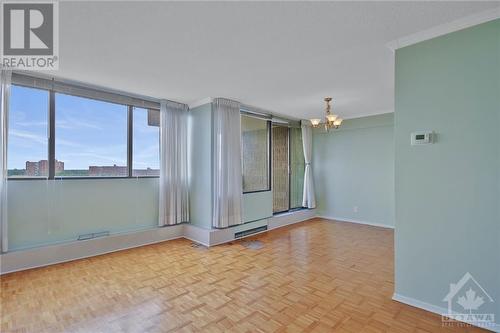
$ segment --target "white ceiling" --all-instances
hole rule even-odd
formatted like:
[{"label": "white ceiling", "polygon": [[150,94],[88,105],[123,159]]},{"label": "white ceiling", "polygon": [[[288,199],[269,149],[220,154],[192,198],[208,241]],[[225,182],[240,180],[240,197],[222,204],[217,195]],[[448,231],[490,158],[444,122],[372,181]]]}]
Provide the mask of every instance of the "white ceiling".
[{"label": "white ceiling", "polygon": [[334,110],[345,118],[392,112],[394,95],[394,68],[393,54],[386,46],[388,42],[456,19],[499,6],[498,2],[233,2],[60,2],[60,69],[55,75],[65,78],[125,91],[187,103],[191,103],[207,97],[229,97],[244,103],[294,117],[309,118],[322,115],[324,96],[334,97]]}]

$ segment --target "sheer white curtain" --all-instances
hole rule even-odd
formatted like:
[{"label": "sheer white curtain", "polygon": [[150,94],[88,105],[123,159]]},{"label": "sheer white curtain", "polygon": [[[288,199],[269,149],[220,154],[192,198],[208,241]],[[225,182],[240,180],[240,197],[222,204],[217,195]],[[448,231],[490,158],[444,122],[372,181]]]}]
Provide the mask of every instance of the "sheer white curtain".
[{"label": "sheer white curtain", "polygon": [[316,202],[314,184],[311,162],[312,162],[312,127],[302,124],[302,133],[303,147],[305,163],[304,185],[303,194],[303,199],[302,206],[309,208],[316,208]]},{"label": "sheer white curtain", "polygon": [[213,212],[212,225],[216,228],[223,228],[242,223],[241,213],[242,193],[242,167],[241,144],[241,130],[240,103],[222,98],[217,98],[212,102],[213,110],[213,135],[212,142],[213,160],[212,164],[213,198]]},{"label": "sheer white curtain", "polygon": [[160,174],[159,197],[159,226],[172,225],[189,221],[188,171],[188,109],[187,105],[168,101],[162,101],[160,105]]},{"label": "sheer white curtain", "polygon": [[8,175],[7,162],[7,152],[8,130],[8,114],[10,91],[11,71],[5,70],[0,67],[0,236],[1,252],[7,252],[8,247],[7,215],[7,179]]}]

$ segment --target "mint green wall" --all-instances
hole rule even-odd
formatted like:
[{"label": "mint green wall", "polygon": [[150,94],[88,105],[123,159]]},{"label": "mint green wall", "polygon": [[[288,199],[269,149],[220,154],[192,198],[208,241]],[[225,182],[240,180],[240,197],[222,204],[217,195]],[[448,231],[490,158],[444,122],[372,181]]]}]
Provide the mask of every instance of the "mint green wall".
[{"label": "mint green wall", "polygon": [[[447,307],[442,300],[449,289],[449,284],[457,282],[466,272],[470,272],[495,300],[497,304],[482,305],[481,312],[486,313],[496,306],[496,318],[500,318],[500,243],[500,59],[500,19],[400,49],[396,53],[395,145],[396,223],[395,244],[396,250],[395,271],[396,293],[437,306]],[[418,130],[434,130],[437,134],[437,143],[430,145],[410,146],[410,133]]]},{"label": "mint green wall", "polygon": [[273,197],[271,191],[264,192],[247,193],[243,195],[242,208],[242,219],[244,223],[270,217],[273,215]]},{"label": "mint green wall", "polygon": [[[191,223],[203,228],[210,229],[212,224],[212,218],[211,167],[212,113],[211,104],[206,104],[190,110],[189,124],[191,148],[190,155],[190,215]],[[272,192],[269,191],[244,194],[242,200],[242,220],[244,223],[266,218],[272,216]]]},{"label": "mint green wall", "polygon": [[390,226],[394,226],[394,156],[393,113],[346,120],[340,129],[325,133],[323,129],[316,129],[313,134],[313,168],[315,181],[318,211],[319,216],[372,223]]},{"label": "mint green wall", "polygon": [[212,120],[212,113],[211,104],[206,104],[201,106],[194,108],[189,111],[189,144],[190,150],[189,154],[190,172],[190,219],[191,223],[203,228],[210,229],[212,224],[212,196],[211,183],[212,175],[211,168],[212,164],[211,160]]},{"label": "mint green wall", "polygon": [[[156,227],[158,222],[158,178],[133,178],[131,179],[99,179],[33,180],[12,180],[8,182],[8,192],[9,250],[14,250],[76,240],[78,235],[103,231],[114,233],[125,232]],[[208,104],[190,111],[190,133],[191,147],[190,204],[191,220],[193,224],[206,228],[211,228],[211,106]],[[262,219],[272,215],[272,192],[260,192],[262,193],[245,194],[243,200],[243,222]]]},{"label": "mint green wall", "polygon": [[76,240],[78,235],[102,231],[109,231],[113,233],[156,227],[158,222],[158,178],[143,178],[141,179],[100,179],[78,180],[18,180],[8,181],[8,220],[9,250],[13,250],[66,241]]}]

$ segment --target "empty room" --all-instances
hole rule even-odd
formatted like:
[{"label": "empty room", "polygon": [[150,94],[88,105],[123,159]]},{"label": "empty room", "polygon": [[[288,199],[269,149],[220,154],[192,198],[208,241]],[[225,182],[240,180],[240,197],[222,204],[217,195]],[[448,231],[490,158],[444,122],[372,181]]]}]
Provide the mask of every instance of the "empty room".
[{"label": "empty room", "polygon": [[0,333],[276,332],[417,333],[448,332],[500,332],[500,1],[88,1],[0,1]]}]

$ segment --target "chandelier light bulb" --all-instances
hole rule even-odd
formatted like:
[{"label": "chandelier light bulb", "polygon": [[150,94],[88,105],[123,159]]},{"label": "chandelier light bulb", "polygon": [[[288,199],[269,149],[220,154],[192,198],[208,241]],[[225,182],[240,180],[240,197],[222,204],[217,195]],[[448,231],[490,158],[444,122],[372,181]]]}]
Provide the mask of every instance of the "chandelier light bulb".
[{"label": "chandelier light bulb", "polygon": [[310,119],[310,121],[313,127],[316,128],[318,127],[321,121],[321,119]]},{"label": "chandelier light bulb", "polygon": [[343,120],[344,119],[338,118],[333,122],[333,125],[337,128],[342,124]]},{"label": "chandelier light bulb", "polygon": [[333,114],[327,114],[326,117],[328,122],[331,123],[335,121],[338,117],[337,115]]}]

